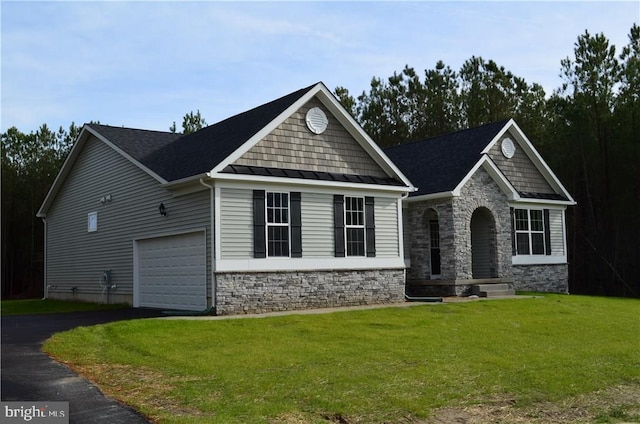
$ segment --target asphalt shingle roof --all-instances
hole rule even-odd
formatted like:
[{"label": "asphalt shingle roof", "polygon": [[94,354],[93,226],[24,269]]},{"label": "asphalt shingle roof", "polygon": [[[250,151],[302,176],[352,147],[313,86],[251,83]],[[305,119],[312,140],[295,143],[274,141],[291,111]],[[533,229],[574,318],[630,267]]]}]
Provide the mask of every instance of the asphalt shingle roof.
[{"label": "asphalt shingle roof", "polygon": [[481,152],[506,124],[508,120],[500,121],[452,133],[415,141],[384,149],[385,154],[393,161],[407,178],[417,187],[418,191],[411,194],[413,196],[453,191],[471,169],[481,158]]},{"label": "asphalt shingle roof", "polygon": [[94,124],[87,125],[149,169],[168,181],[173,181],[205,173],[211,170],[316,85],[314,84],[262,105],[187,135],[165,132],[116,127]]}]

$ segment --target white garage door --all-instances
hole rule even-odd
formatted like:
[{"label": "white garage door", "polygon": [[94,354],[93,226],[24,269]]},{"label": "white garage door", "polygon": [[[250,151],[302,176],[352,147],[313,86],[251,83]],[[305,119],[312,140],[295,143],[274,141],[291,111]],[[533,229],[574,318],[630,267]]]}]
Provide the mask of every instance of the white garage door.
[{"label": "white garage door", "polygon": [[137,277],[138,306],[143,307],[176,309],[185,310],[203,310],[207,308],[206,293],[206,244],[204,231],[142,240],[137,241]]}]

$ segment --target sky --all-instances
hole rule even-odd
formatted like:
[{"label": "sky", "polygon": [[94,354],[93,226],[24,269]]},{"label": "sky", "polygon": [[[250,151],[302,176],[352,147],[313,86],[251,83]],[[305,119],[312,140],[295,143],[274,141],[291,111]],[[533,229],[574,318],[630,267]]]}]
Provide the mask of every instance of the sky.
[{"label": "sky", "polygon": [[332,91],[340,85],[356,96],[369,89],[372,77],[385,79],[409,65],[423,77],[425,70],[434,68],[439,59],[456,71],[473,56],[493,61],[529,83],[539,83],[548,95],[561,85],[560,61],[572,57],[577,38],[587,30],[591,34],[603,33],[620,54],[633,23],[640,23],[640,1],[496,1],[424,1],[420,2],[386,1],[257,2],[231,1],[0,1],[1,30],[1,132],[13,126],[26,133],[37,130],[45,122],[51,129],[94,121],[109,125],[168,131],[174,120],[180,130],[184,114],[199,110],[209,125],[320,81]]}]

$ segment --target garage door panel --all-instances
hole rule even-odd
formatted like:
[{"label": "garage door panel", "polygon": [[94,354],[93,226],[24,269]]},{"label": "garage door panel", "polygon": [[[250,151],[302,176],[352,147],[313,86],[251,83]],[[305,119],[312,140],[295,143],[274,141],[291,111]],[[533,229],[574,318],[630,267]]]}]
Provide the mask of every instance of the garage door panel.
[{"label": "garage door panel", "polygon": [[146,307],[191,310],[202,310],[206,308],[206,244],[204,232],[193,233],[147,239],[138,241],[138,276],[139,306]]}]

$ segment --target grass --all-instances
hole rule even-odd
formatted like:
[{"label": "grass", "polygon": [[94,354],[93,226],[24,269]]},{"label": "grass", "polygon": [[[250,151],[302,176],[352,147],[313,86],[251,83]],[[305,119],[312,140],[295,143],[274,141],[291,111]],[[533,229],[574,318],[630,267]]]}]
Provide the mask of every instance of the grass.
[{"label": "grass", "polygon": [[0,306],[1,316],[35,314],[42,314],[68,312],[113,309],[119,309],[128,306],[120,304],[100,304],[84,302],[79,302],[45,299],[28,299],[24,300],[9,300],[1,301]]},{"label": "grass", "polygon": [[[440,408],[507,402],[521,409],[540,403],[562,401],[614,387],[631,387],[634,394],[640,393],[640,302],[636,300],[554,295],[533,298],[429,305],[344,312],[322,315],[296,315],[258,319],[210,320],[138,320],[81,328],[54,336],[44,344],[44,350],[96,381],[105,392],[128,403],[153,419],[163,423],[329,423],[415,423],[426,419]],[[640,397],[615,405],[601,405],[593,414],[601,422],[618,422],[615,414],[640,419]]]}]

